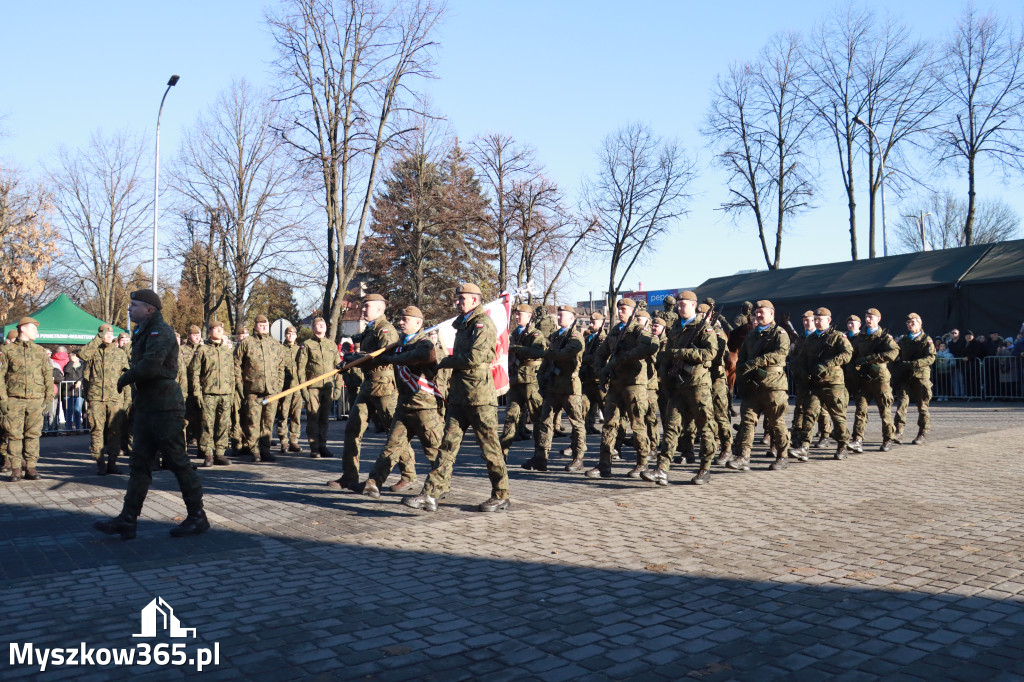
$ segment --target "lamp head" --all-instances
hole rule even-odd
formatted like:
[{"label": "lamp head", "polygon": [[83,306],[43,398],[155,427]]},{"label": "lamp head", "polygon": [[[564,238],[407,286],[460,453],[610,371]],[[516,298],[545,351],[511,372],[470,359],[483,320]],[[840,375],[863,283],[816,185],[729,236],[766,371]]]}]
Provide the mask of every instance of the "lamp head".
[{"label": "lamp head", "polygon": [[179,80],[179,75],[172,75],[168,81],[167,85],[172,86],[176,85]]}]

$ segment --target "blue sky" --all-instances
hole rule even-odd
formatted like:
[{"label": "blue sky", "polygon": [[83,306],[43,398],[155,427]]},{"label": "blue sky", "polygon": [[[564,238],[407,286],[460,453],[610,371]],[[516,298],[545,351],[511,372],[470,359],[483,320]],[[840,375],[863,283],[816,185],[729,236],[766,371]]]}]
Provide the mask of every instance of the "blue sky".
[{"label": "blue sky", "polygon": [[[753,227],[738,227],[715,209],[724,196],[723,178],[710,168],[711,155],[698,131],[707,110],[711,83],[733,61],[753,58],[773,32],[810,29],[836,3],[793,0],[783,3],[737,1],[726,3],[664,2],[489,2],[452,0],[438,35],[437,79],[425,85],[435,105],[463,140],[488,131],[502,131],[534,146],[549,175],[574,196],[582,177],[594,171],[597,147],[604,135],[632,120],[644,121],[661,135],[678,137],[697,160],[700,173],[690,214],[627,281],[628,288],[656,289],[694,285],[712,277],[765,266]],[[257,84],[268,84],[272,45],[263,22],[263,3],[224,0],[216,2],[15,3],[6,7],[0,33],[0,59],[5,66],[0,82],[0,158],[31,173],[41,173],[60,145],[83,146],[93,131],[126,128],[152,136],[157,108],[169,75],[182,75],[167,99],[161,126],[161,166],[176,154],[181,134],[233,79],[242,76]],[[822,189],[817,208],[795,222],[783,245],[783,266],[843,260],[850,256],[845,201],[830,150],[821,152]],[[965,4],[949,0],[865,3],[880,13],[891,11],[921,37],[937,40],[953,27]],[[1019,179],[987,172],[978,187],[981,197],[1001,197],[1023,214]],[[606,264],[593,260],[578,270],[570,292],[575,300],[606,289]],[[1022,20],[1020,2],[981,3],[979,9],[992,9],[1015,22]],[[890,227],[900,212],[898,200],[887,196]],[[965,195],[965,182],[953,176],[941,181]],[[858,221],[866,233],[866,195],[859,200],[865,211]]]}]

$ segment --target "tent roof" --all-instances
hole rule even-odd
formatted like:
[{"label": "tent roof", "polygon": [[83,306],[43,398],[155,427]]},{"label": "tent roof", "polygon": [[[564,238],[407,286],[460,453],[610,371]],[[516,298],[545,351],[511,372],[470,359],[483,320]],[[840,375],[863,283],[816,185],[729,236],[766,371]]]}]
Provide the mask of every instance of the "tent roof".
[{"label": "tent roof", "polygon": [[1024,240],[1015,240],[989,245],[988,250],[982,259],[962,277],[962,283],[969,284],[993,283],[1024,279]]},{"label": "tent roof", "polygon": [[[39,335],[36,341],[42,344],[84,345],[94,338],[103,321],[84,311],[62,293],[50,303],[31,314],[39,323]],[[4,327],[4,335],[17,326],[17,320]],[[115,334],[126,331],[114,325]]]}]

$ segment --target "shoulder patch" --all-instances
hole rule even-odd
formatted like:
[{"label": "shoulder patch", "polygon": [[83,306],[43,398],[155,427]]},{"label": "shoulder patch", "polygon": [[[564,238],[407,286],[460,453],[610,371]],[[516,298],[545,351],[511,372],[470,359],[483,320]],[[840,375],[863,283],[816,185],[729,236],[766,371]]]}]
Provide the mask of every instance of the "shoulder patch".
[{"label": "shoulder patch", "polygon": [[476,323],[475,326],[477,328],[483,328],[484,325],[481,323]]},{"label": "shoulder patch", "polygon": [[158,331],[151,332],[150,336],[157,336],[159,335],[159,331]]}]

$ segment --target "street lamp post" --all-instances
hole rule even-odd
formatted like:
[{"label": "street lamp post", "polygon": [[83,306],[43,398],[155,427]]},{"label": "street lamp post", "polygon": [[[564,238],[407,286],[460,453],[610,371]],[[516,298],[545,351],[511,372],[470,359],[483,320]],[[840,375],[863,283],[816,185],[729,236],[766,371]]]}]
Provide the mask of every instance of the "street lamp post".
[{"label": "street lamp post", "polygon": [[864,120],[858,116],[853,119],[855,123],[863,126],[875,141],[879,151],[880,169],[880,184],[882,208],[883,253],[884,256],[888,256],[885,210],[884,179],[884,156],[880,142],[874,131]]},{"label": "street lamp post", "polygon": [[164,103],[171,87],[177,84],[179,80],[179,75],[172,75],[167,83],[167,87],[161,101],[158,113],[156,129],[155,158],[154,199],[153,255],[152,270],[152,288],[154,292],[158,292],[158,209],[159,187],[159,142],[160,120]]}]

